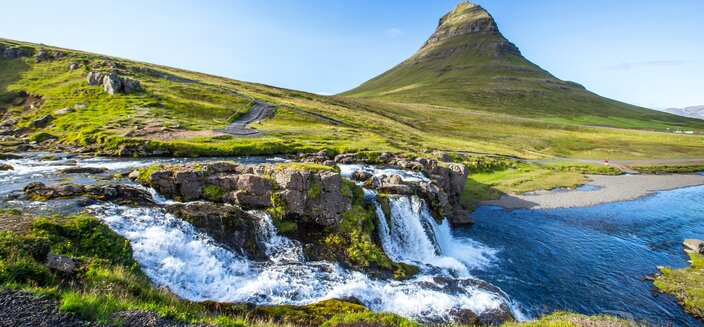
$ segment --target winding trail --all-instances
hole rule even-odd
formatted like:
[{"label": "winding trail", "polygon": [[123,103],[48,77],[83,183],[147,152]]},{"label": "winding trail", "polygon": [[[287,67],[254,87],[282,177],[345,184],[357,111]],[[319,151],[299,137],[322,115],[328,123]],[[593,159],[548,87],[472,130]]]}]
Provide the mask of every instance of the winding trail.
[{"label": "winding trail", "polygon": [[239,136],[255,136],[261,134],[261,132],[255,129],[249,128],[247,126],[271,115],[276,107],[275,105],[259,100],[253,99],[254,103],[248,112],[226,127],[222,129],[216,130],[216,131]]}]

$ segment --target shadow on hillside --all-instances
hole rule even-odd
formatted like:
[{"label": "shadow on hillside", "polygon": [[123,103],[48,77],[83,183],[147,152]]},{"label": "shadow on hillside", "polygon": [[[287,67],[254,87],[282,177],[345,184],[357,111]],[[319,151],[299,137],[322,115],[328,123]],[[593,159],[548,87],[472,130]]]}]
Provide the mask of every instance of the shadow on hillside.
[{"label": "shadow on hillside", "polygon": [[10,90],[10,86],[19,81],[22,77],[23,73],[29,69],[30,65],[22,59],[13,59],[9,60],[5,59],[0,59],[0,107],[4,107],[8,105],[12,105],[15,100],[19,97],[21,91],[15,90]]}]

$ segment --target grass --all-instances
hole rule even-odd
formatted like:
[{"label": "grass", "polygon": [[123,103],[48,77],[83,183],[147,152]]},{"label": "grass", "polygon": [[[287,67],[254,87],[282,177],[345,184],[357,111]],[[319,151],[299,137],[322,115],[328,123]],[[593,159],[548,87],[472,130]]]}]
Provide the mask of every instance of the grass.
[{"label": "grass", "polygon": [[[330,153],[350,152],[373,153],[378,151],[420,153],[427,149],[436,150],[478,152],[532,158],[548,156],[625,159],[668,157],[704,157],[704,138],[699,135],[687,135],[584,126],[569,122],[549,122],[540,117],[526,118],[497,113],[491,113],[467,106],[440,106],[394,103],[368,99],[335,96],[329,97],[234,80],[173,68],[68,50],[58,49],[66,52],[66,58],[37,63],[31,58],[0,60],[0,99],[9,104],[3,106],[20,120],[20,126],[26,126],[32,120],[64,107],[73,107],[78,103],[86,104],[86,108],[60,116],[50,126],[29,133],[48,133],[57,137],[59,143],[92,147],[96,151],[114,154],[121,145],[145,143],[148,149],[167,149],[177,156],[216,156],[284,154],[328,149]],[[85,65],[74,71],[68,71],[69,62],[85,62],[88,66],[104,62],[102,58],[117,62],[121,74],[141,81],[145,91],[127,95],[109,96],[98,87],[88,86],[84,78],[89,70]],[[224,135],[187,134],[222,128],[233,114],[246,112],[250,104],[250,96],[277,105],[276,115],[252,126],[264,132],[260,137],[246,138]],[[41,97],[43,104],[40,108],[27,110],[15,102],[17,92],[22,90]],[[56,48],[0,39],[0,44],[52,49]],[[629,122],[623,127],[632,128],[660,129],[645,122]],[[159,126],[146,136],[131,136],[134,131],[143,130],[150,126]],[[181,132],[169,139],[162,136],[161,127]],[[568,108],[574,104],[568,101],[561,104]],[[530,102],[519,102],[528,107]]]},{"label": "grass", "polygon": [[691,260],[691,266],[687,268],[682,269],[662,268],[660,277],[659,275],[653,284],[662,292],[674,296],[687,312],[701,319],[704,319],[704,255],[690,252],[689,256]]},{"label": "grass", "polygon": [[565,312],[556,312],[534,320],[521,323],[516,322],[503,324],[502,327],[572,327],[595,326],[605,326],[614,327],[618,326],[627,327],[634,326],[628,321],[610,316],[602,315],[589,316]]},{"label": "grass", "polygon": [[583,174],[612,175],[617,175],[623,172],[610,166],[586,163],[563,161],[533,163],[521,162],[516,160],[491,158],[482,160],[475,157],[471,157],[465,161],[471,172],[465,185],[465,189],[461,197],[462,204],[468,207],[475,207],[477,203],[486,200],[498,199],[502,194],[520,194],[528,192],[543,190],[550,190],[558,188],[574,188],[585,184],[589,179]]},{"label": "grass", "polygon": [[665,165],[630,165],[630,167],[640,173],[651,174],[661,174],[684,173],[689,173],[700,172],[704,171],[704,164],[684,164],[680,165],[670,164]]}]

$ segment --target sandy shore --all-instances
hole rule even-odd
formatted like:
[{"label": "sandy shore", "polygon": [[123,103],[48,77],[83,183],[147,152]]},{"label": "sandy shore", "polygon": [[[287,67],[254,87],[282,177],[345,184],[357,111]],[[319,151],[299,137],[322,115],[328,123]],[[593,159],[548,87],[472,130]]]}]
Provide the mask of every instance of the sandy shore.
[{"label": "sandy shore", "polygon": [[520,195],[504,195],[500,199],[480,202],[480,205],[500,206],[509,209],[537,209],[579,207],[591,206],[604,203],[636,199],[659,191],[691,186],[704,185],[704,175],[694,174],[685,174],[683,175],[647,175],[613,176],[592,175],[588,176],[592,181],[587,184],[599,187],[595,190],[571,190],[559,192],[543,191]]}]

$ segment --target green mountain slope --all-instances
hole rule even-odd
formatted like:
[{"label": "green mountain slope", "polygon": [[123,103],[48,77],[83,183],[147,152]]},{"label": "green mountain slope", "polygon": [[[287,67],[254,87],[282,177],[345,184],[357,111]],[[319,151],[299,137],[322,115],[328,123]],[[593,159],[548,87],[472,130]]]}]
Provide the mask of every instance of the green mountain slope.
[{"label": "green mountain slope", "polygon": [[434,105],[475,110],[558,121],[633,128],[650,128],[662,123],[680,126],[690,126],[703,127],[701,123],[656,111],[634,106],[604,98],[588,91],[580,85],[560,80],[523,57],[518,48],[501,34],[493,18],[480,6],[462,1],[456,8],[441,18],[436,31],[413,56],[386,72],[341,95],[376,99],[395,102]]},{"label": "green mountain slope", "polygon": [[[392,103],[369,99],[334,96],[330,97],[235,80],[174,68],[44,45],[0,39],[0,152],[13,152],[28,148],[114,155],[151,155],[214,156],[297,153],[327,149],[333,152],[368,150],[402,151],[416,153],[428,150],[468,151],[527,157],[557,156],[601,158],[704,157],[704,143],[698,129],[691,135],[584,126],[497,115],[457,108]],[[273,116],[252,125],[261,132],[258,137],[241,137],[217,132],[232,120],[248,112],[254,98],[278,106]],[[89,85],[87,78],[91,72],[112,73],[122,78],[140,82],[141,89],[126,93],[107,94],[102,86]],[[658,123],[652,129],[664,131],[672,124]],[[54,119],[42,124],[34,122],[50,114]]]}]

